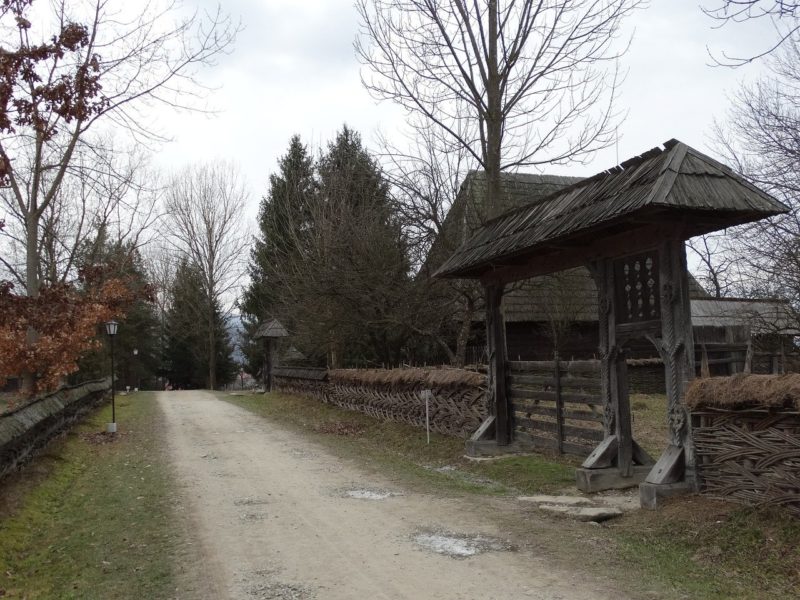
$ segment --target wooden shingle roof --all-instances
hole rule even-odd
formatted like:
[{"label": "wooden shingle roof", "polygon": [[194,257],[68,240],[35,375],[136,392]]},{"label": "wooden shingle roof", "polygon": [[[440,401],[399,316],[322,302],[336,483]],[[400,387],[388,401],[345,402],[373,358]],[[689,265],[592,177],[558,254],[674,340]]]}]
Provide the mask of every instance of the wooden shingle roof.
[{"label": "wooden shingle roof", "polygon": [[[720,163],[676,140],[671,140],[661,149],[656,148],[624,162],[619,166],[555,192],[542,200],[508,212],[484,224],[438,269],[436,277],[480,277],[496,268],[533,260],[545,261],[571,243],[580,240],[580,244],[609,233],[623,234],[636,228],[641,222],[653,223],[669,220],[681,221],[685,238],[787,212],[788,208]],[[546,272],[546,265],[540,265],[540,272]],[[563,263],[552,271],[565,268]]]},{"label": "wooden shingle roof", "polygon": [[254,339],[287,337],[289,334],[282,324],[276,319],[271,319],[260,325],[253,336]]}]

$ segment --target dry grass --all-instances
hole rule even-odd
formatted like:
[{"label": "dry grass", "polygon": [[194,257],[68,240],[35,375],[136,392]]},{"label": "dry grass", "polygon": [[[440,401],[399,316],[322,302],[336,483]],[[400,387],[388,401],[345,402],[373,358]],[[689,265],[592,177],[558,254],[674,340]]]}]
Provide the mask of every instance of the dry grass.
[{"label": "dry grass", "polygon": [[631,394],[630,401],[633,423],[633,432],[634,438],[654,459],[658,459],[661,453],[665,449],[668,437],[668,429],[666,399],[665,394]]},{"label": "dry grass", "polygon": [[690,409],[711,408],[781,408],[795,410],[800,410],[800,374],[772,375],[751,375],[739,374],[728,377],[699,378],[694,380],[687,391],[686,404]]},{"label": "dry grass", "polygon": [[406,368],[402,369],[338,369],[329,371],[329,377],[331,381],[354,384],[399,386],[406,385],[437,387],[469,386],[474,387],[485,385],[486,378],[483,374],[462,369],[448,368]]}]

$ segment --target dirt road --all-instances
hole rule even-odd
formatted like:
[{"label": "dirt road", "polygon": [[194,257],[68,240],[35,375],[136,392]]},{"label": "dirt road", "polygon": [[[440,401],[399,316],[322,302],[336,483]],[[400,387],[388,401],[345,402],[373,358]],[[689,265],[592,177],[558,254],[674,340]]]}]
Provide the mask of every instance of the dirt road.
[{"label": "dirt road", "polygon": [[208,598],[319,599],[585,599],[622,598],[619,592],[574,572],[554,569],[545,559],[515,549],[488,519],[479,515],[470,502],[409,493],[337,459],[316,444],[205,392],[170,392],[160,394],[172,460],[183,488],[184,510],[188,511],[203,564],[197,568]]}]

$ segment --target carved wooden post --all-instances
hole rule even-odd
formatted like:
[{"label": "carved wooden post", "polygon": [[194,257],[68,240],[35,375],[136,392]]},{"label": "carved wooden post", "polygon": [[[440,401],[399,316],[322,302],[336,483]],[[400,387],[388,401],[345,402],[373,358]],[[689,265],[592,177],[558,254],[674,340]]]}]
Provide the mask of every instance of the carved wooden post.
[{"label": "carved wooden post", "polygon": [[[599,344],[601,384],[604,420],[604,439],[587,458],[577,472],[577,485],[582,491],[591,492],[617,487],[627,487],[641,480],[647,471],[637,467],[652,464],[652,460],[633,438],[628,390],[626,357],[623,348],[626,337],[630,338],[633,332],[641,335],[652,323],[654,308],[648,296],[639,293],[638,285],[649,280],[644,275],[653,263],[652,258],[633,256],[630,264],[624,262],[617,266],[613,259],[604,259],[591,263],[589,267],[598,288],[599,320]],[[635,306],[631,300],[632,291],[643,301]],[[630,322],[633,312],[639,317],[640,322]],[[627,307],[623,305],[626,294],[629,299]],[[622,276],[616,273],[618,266]],[[649,285],[654,286],[655,282],[651,281]]]},{"label": "carved wooden post", "polygon": [[488,388],[490,396],[490,404],[493,408],[496,419],[496,439],[498,445],[509,445],[512,435],[511,414],[506,392],[506,353],[505,328],[501,308],[504,286],[499,284],[490,284],[485,286],[487,340],[489,365],[488,382]]},{"label": "carved wooden post", "polygon": [[681,239],[669,239],[661,245],[659,266],[662,326],[662,333],[659,348],[665,367],[665,372],[669,434],[669,446],[652,470],[646,481],[653,484],[667,484],[684,480],[684,468],[693,466],[694,460],[689,429],[690,425],[683,399],[688,383],[694,376],[694,349],[685,247]]}]

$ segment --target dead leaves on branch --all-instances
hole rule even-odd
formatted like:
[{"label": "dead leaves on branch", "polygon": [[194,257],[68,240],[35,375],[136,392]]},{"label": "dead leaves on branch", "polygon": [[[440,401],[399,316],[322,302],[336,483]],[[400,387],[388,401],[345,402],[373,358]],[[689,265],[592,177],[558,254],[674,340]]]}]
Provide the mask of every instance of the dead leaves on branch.
[{"label": "dead leaves on branch", "polygon": [[37,391],[57,388],[64,378],[78,370],[77,361],[86,353],[99,346],[98,326],[106,321],[123,316],[130,304],[143,295],[143,290],[139,290],[126,279],[115,277],[86,287],[82,290],[67,284],[43,287],[38,297],[32,298],[14,293],[13,284],[6,282],[0,283],[0,386],[8,378],[24,373],[36,373]]}]

